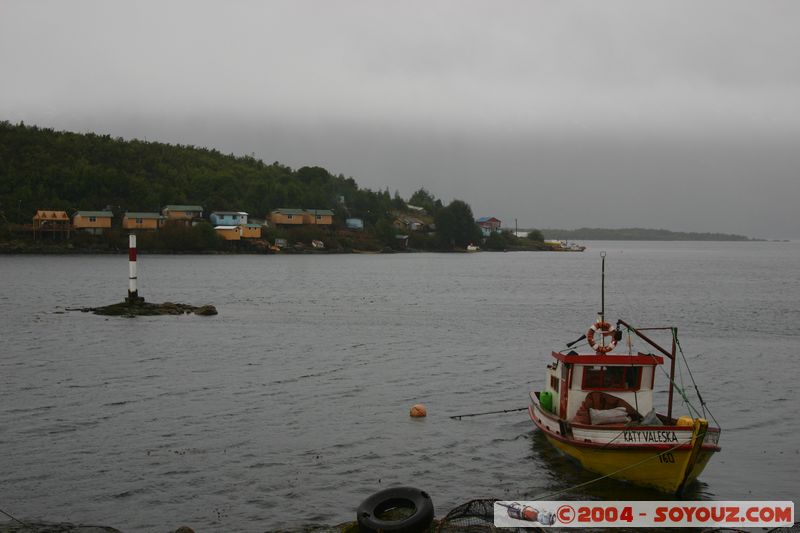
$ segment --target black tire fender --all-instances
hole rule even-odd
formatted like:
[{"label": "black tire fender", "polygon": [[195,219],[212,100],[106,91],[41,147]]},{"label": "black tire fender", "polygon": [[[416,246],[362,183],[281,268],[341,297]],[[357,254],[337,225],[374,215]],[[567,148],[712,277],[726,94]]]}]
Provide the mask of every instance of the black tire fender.
[{"label": "black tire fender", "polygon": [[[402,533],[420,533],[428,529],[434,518],[434,507],[431,498],[425,491],[407,486],[400,486],[386,489],[378,492],[365,499],[357,508],[357,522],[361,533],[379,533],[383,532]],[[414,508],[414,513],[406,518],[399,520],[384,520],[377,517],[393,507]]]}]

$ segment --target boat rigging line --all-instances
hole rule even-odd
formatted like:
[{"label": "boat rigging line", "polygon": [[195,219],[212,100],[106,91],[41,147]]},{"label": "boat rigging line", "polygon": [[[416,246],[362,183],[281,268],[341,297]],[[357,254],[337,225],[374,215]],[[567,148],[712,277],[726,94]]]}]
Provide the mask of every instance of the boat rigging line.
[{"label": "boat rigging line", "polygon": [[[684,353],[680,345],[677,334],[677,328],[668,328],[672,330],[673,339],[682,357],[684,365],[687,369],[701,405],[702,413],[702,417],[705,418],[705,413],[708,412],[717,427],[722,431],[722,427],[714,416],[710,409],[703,399],[700,393],[692,374]],[[693,414],[692,416],[701,417],[701,413],[690,400],[686,393],[685,387],[679,385],[670,376],[663,367],[658,366],[667,379],[677,391],[686,405]],[[626,327],[629,333],[636,330],[627,323],[623,323]],[[654,354],[641,354],[655,358]]]},{"label": "boat rigging line", "polygon": [[673,328],[673,337],[686,367],[702,408],[704,417],[707,410],[708,413],[720,429],[722,428],[707,405],[702,396],[689,366],[677,335],[677,331]]},{"label": "boat rigging line", "polygon": [[0,513],[10,518],[14,521],[20,524],[25,528],[30,530],[35,531],[35,529],[26,523],[18,519],[2,509],[0,509]]},{"label": "boat rigging line", "polygon": [[448,418],[456,420],[460,420],[464,417],[470,417],[486,415],[493,414],[501,414],[526,410],[529,408],[527,406],[521,408],[507,409],[494,411],[475,413],[451,416]]}]

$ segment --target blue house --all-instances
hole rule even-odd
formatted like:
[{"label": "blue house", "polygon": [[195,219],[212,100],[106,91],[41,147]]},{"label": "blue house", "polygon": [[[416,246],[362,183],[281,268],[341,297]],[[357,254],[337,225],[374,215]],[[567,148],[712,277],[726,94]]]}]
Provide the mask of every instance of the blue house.
[{"label": "blue house", "polygon": [[248,213],[244,212],[222,211],[215,211],[210,214],[209,218],[212,225],[217,226],[235,226],[247,224]]},{"label": "blue house", "polygon": [[364,224],[363,219],[357,218],[349,218],[344,221],[348,229],[360,231],[364,229]]}]

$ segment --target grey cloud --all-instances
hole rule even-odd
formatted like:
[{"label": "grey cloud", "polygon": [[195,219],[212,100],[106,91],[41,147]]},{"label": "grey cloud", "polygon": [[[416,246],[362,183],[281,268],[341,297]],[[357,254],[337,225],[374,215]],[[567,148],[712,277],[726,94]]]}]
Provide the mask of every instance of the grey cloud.
[{"label": "grey cloud", "polygon": [[0,7],[0,118],[59,128],[210,146],[292,164],[319,164],[357,178],[362,185],[408,193],[424,185],[440,196],[465,198],[479,213],[494,213],[530,226],[656,226],[679,230],[728,231],[764,236],[800,236],[800,223],[791,213],[800,194],[797,140],[800,132],[798,3],[787,1],[718,1],[438,2],[312,1],[234,2],[31,2],[7,0]]}]

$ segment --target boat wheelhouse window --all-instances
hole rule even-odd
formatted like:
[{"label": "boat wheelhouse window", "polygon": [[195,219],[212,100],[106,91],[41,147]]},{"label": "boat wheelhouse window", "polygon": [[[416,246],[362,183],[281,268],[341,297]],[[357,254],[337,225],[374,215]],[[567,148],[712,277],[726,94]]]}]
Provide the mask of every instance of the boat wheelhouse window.
[{"label": "boat wheelhouse window", "polygon": [[642,368],[633,366],[588,366],[584,368],[582,385],[582,389],[587,390],[639,390],[641,381]]},{"label": "boat wheelhouse window", "polygon": [[556,392],[560,391],[559,390],[559,379],[555,376],[550,376],[550,385],[552,389]]}]

